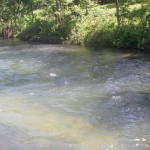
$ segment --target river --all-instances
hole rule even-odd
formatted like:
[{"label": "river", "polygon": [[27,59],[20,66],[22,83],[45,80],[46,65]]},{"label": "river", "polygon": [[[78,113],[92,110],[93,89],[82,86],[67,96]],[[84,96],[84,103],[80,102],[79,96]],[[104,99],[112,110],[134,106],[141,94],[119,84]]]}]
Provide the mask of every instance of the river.
[{"label": "river", "polygon": [[129,52],[123,53],[122,50],[115,50],[106,49],[99,51],[93,51],[74,46],[33,44],[23,42],[1,41],[0,42],[0,150],[89,150],[150,150],[150,58],[148,54],[130,53]]}]

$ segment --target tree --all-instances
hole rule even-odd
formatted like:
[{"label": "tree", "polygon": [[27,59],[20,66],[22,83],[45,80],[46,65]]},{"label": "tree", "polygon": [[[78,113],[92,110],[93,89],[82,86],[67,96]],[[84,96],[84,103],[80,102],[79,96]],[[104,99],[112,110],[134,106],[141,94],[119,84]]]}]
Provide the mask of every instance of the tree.
[{"label": "tree", "polygon": [[118,27],[120,27],[120,20],[119,7],[119,2],[120,1],[116,0],[115,4],[116,2],[116,11],[117,23]]}]

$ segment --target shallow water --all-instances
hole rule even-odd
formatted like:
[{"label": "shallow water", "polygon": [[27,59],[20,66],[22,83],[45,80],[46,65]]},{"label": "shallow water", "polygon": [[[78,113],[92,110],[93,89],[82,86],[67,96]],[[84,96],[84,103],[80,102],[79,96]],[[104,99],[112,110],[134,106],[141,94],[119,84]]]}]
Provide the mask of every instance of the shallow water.
[{"label": "shallow water", "polygon": [[0,41],[0,149],[5,150],[68,150],[149,150],[150,148],[150,60],[148,54],[143,54],[121,53],[121,51],[103,50],[99,52],[95,51],[91,51],[83,48],[59,45],[42,45],[8,41]]}]

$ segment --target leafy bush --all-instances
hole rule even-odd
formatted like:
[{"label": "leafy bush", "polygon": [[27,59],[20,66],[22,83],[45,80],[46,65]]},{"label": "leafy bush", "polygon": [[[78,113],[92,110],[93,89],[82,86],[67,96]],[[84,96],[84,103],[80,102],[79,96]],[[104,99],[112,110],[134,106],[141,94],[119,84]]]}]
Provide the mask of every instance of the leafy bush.
[{"label": "leafy bush", "polygon": [[89,14],[86,16],[82,17],[81,21],[76,23],[76,26],[72,30],[67,42],[74,44],[83,45],[93,47],[108,47],[108,45],[111,46],[113,45],[113,40],[114,22],[114,15],[110,12],[108,10],[105,6],[101,7],[94,7],[89,10]]},{"label": "leafy bush", "polygon": [[[1,16],[0,14],[1,22],[0,27],[7,26],[9,23],[11,26],[10,30],[14,38],[19,34],[21,35],[17,36],[23,40],[36,41],[44,43],[65,43],[83,45],[93,47],[111,47],[115,46],[121,48],[127,48],[150,49],[150,3],[145,0],[125,0],[119,1],[119,5],[118,12],[115,17],[116,7],[115,9],[115,4],[101,5],[96,4],[94,0],[81,0],[75,1],[71,0],[57,1],[32,1],[31,3],[27,3],[18,1],[8,1],[2,0],[1,11]],[[2,28],[0,32],[3,32]],[[14,11],[16,9],[19,11]]]},{"label": "leafy bush", "polygon": [[43,20],[39,18],[35,20],[36,21],[30,23],[27,27],[19,36],[22,40],[37,41],[47,43],[52,43],[56,44],[59,43],[63,43],[70,34],[71,31],[74,27],[76,23],[76,20],[73,20],[70,15],[65,15],[62,19],[60,23],[57,23],[56,19],[54,18],[52,18],[48,20]]},{"label": "leafy bush", "polygon": [[119,28],[117,28],[115,38],[114,44],[118,47],[125,48],[134,48],[144,50],[150,48],[150,15],[149,11],[145,8],[141,7],[141,8],[137,10],[133,10],[130,14],[128,12],[126,16],[124,13],[123,17],[128,21],[121,22],[121,24]]},{"label": "leafy bush", "polygon": [[109,47],[113,47],[113,39],[114,33],[112,29],[103,29],[93,32],[91,32],[88,34],[87,35],[85,38],[84,42],[86,46],[89,46],[97,48],[102,48],[106,47],[105,48]]},{"label": "leafy bush", "polygon": [[37,20],[33,23],[29,24],[29,25],[19,36],[22,40],[37,41],[45,43],[60,43],[62,42],[62,38],[60,30],[61,29],[56,27],[54,22],[52,21],[50,22],[42,20]]}]

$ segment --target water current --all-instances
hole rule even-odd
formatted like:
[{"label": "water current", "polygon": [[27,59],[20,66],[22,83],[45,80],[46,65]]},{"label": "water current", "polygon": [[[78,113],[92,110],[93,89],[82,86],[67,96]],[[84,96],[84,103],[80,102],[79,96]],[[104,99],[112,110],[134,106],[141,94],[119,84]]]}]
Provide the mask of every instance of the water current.
[{"label": "water current", "polygon": [[19,42],[5,41],[1,40],[0,43],[0,150],[149,150],[150,148],[150,58],[148,54],[130,53],[129,52],[123,53],[122,50],[113,50],[107,49],[96,51],[92,51],[84,48],[60,45],[32,44]]}]

